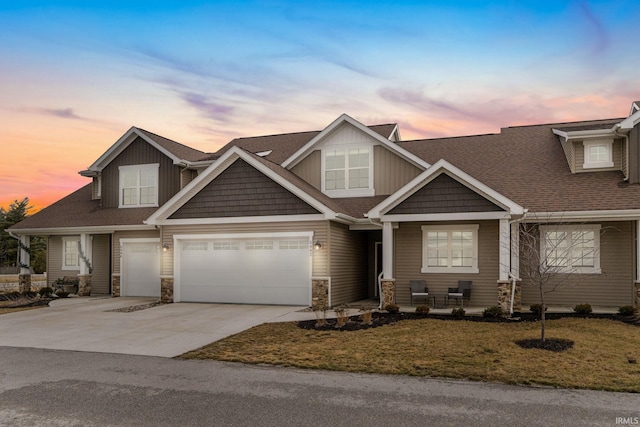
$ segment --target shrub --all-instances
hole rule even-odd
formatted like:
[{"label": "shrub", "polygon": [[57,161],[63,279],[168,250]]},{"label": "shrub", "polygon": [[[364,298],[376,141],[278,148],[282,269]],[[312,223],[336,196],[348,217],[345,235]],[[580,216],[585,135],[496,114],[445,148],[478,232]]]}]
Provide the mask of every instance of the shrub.
[{"label": "shrub", "polygon": [[592,313],[592,309],[591,305],[587,303],[582,303],[584,304],[577,304],[573,309],[575,313],[582,314],[584,315]]},{"label": "shrub", "polygon": [[399,313],[399,306],[395,304],[389,304],[385,306],[385,310],[390,313],[392,314],[396,314]]},{"label": "shrub", "polygon": [[465,311],[462,307],[458,307],[460,308],[454,308],[451,313],[453,317],[459,318],[463,318],[464,317],[466,312]]},{"label": "shrub", "polygon": [[[542,312],[542,305],[540,304],[532,304],[529,309],[532,313],[538,316],[540,316]],[[548,307],[545,307],[545,312],[547,311]]]},{"label": "shrub", "polygon": [[67,298],[69,294],[69,292],[63,291],[57,291],[56,294],[58,297],[63,298]]},{"label": "shrub", "polygon": [[346,308],[341,307],[335,307],[334,311],[336,315],[336,325],[337,327],[341,327],[345,325],[348,321],[349,319]]},{"label": "shrub", "polygon": [[54,291],[53,288],[49,287],[42,287],[44,288],[40,288],[38,292],[41,297],[47,297],[52,295]]},{"label": "shrub", "polygon": [[417,306],[415,312],[418,314],[425,315],[429,313],[430,311],[430,307],[426,305],[421,305],[423,306]]},{"label": "shrub", "polygon": [[488,318],[497,318],[501,317],[505,315],[505,313],[501,307],[499,306],[491,306],[486,308],[485,308],[483,312],[483,317]]},{"label": "shrub", "polygon": [[623,316],[633,316],[635,313],[635,309],[634,307],[630,305],[625,305],[627,306],[621,306],[618,310],[618,314],[622,315]]},{"label": "shrub", "polygon": [[364,306],[360,308],[362,322],[366,324],[371,324],[372,322],[372,317],[373,311],[371,307],[367,306]]},{"label": "shrub", "polygon": [[38,294],[38,292],[32,291],[23,291],[21,295],[27,298],[35,298]]},{"label": "shrub", "polygon": [[14,301],[20,298],[23,295],[18,291],[10,291],[12,292],[8,292],[0,294],[0,301]]}]

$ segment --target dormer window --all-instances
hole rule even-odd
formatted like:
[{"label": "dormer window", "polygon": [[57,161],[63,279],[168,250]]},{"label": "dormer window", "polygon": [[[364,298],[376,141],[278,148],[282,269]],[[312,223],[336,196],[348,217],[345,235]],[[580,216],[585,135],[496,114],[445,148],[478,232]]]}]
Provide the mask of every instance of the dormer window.
[{"label": "dormer window", "polygon": [[353,147],[333,149],[335,148],[323,150],[323,179],[322,186],[325,193],[334,197],[350,197],[369,196],[373,195],[372,152],[372,147]]},{"label": "dormer window", "polygon": [[159,164],[147,164],[143,165],[119,166],[119,207],[123,208],[130,207],[154,207],[158,206],[158,176]]},{"label": "dormer window", "polygon": [[609,168],[614,166],[612,152],[612,148],[613,140],[600,140],[598,141],[586,141],[583,143],[584,147],[584,161],[583,168],[587,169],[590,168]]}]

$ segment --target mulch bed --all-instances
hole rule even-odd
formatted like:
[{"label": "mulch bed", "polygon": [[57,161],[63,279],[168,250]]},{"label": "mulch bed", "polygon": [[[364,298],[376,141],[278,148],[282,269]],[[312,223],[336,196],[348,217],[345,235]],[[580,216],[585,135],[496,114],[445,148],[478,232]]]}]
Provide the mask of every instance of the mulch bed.
[{"label": "mulch bed", "polygon": [[138,311],[155,307],[157,306],[166,304],[167,303],[157,302],[153,302],[153,303],[134,305],[116,309],[106,310],[104,311],[107,312],[122,312],[126,313]]},{"label": "mulch bed", "polygon": [[[368,329],[395,323],[402,320],[429,319],[435,319],[449,321],[464,321],[483,322],[502,323],[525,322],[539,322],[540,320],[538,316],[532,313],[515,313],[512,318],[500,317],[496,318],[473,315],[458,317],[450,315],[440,314],[423,314],[404,312],[397,313],[377,312],[373,312],[372,323],[363,323],[360,316],[351,316],[345,325],[338,327],[336,319],[326,319],[325,325],[320,325],[317,320],[308,320],[296,322],[298,327],[307,330],[332,331],[352,331]],[[547,313],[545,317],[549,320],[565,318],[584,318],[607,319],[619,321],[637,326],[640,326],[640,319],[633,316],[623,316],[616,314],[589,314],[587,315],[575,313]]]},{"label": "mulch bed", "polygon": [[541,349],[556,352],[562,352],[567,350],[573,347],[574,342],[566,339],[546,338],[544,342],[537,338],[535,339],[527,339],[523,340],[515,341],[516,344],[523,348],[528,349]]}]

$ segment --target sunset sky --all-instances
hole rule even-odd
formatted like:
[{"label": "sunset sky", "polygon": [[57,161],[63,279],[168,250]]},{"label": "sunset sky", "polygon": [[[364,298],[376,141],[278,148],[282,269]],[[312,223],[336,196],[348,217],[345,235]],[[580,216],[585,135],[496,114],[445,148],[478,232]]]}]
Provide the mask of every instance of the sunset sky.
[{"label": "sunset sky", "polygon": [[322,129],[344,112],[366,124],[398,122],[404,139],[491,133],[512,125],[627,116],[632,100],[640,100],[640,1],[543,2],[539,1],[479,2],[434,2],[422,0],[305,2],[301,1],[64,1],[0,1],[0,207],[7,207],[11,201],[27,197],[40,209],[89,182],[78,175],[133,125],[205,151],[214,151],[234,137]]}]

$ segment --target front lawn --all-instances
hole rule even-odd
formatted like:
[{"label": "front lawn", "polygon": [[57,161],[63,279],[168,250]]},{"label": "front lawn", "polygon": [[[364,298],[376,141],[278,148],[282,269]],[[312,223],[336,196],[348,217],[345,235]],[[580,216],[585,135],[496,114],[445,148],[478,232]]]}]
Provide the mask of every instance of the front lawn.
[{"label": "front lawn", "polygon": [[304,330],[291,323],[264,324],[179,357],[187,359],[210,359],[258,364],[262,363],[303,368],[373,373],[470,379],[480,381],[493,381],[514,384],[536,384],[567,388],[581,388],[640,393],[640,327],[611,320],[573,319],[547,320],[547,337],[572,339],[575,343],[573,348],[561,353],[519,347],[515,341],[539,336],[540,328],[538,323],[489,323],[428,319],[406,320],[378,328],[350,332]]}]

